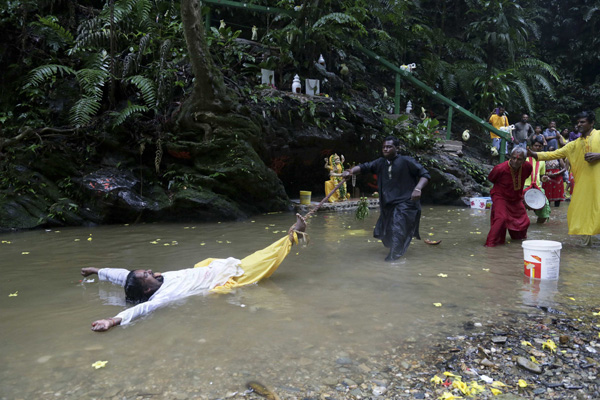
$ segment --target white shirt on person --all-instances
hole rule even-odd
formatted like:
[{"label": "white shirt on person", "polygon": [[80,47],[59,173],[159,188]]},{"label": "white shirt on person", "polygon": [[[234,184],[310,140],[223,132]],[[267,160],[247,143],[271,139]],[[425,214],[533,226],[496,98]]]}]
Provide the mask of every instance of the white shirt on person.
[{"label": "white shirt on person", "polygon": [[[205,293],[214,288],[223,285],[232,277],[241,276],[244,272],[240,266],[240,260],[231,257],[226,259],[218,259],[211,262],[208,266],[199,268],[192,268],[162,273],[163,282],[159,289],[146,302],[138,304],[117,314],[115,318],[121,318],[121,325],[129,324],[134,319],[147,314],[158,308],[175,301],[194,295]],[[103,268],[98,271],[99,280],[111,282],[123,286],[130,271],[125,269],[111,268]]]}]

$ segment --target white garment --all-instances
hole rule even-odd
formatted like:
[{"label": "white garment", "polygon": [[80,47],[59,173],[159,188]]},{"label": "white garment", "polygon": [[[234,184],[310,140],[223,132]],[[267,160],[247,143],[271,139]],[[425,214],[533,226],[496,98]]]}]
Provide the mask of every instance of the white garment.
[{"label": "white garment", "polygon": [[[206,267],[186,269],[162,273],[163,282],[159,289],[153,294],[147,302],[138,304],[117,314],[115,318],[121,318],[121,325],[129,324],[133,319],[147,314],[158,308],[174,301],[205,292],[218,286],[224,285],[231,277],[243,275],[244,271],[240,267],[240,259],[231,258],[214,260]],[[125,269],[104,268],[99,270],[98,275],[100,280],[107,281],[124,286],[129,271]]]}]

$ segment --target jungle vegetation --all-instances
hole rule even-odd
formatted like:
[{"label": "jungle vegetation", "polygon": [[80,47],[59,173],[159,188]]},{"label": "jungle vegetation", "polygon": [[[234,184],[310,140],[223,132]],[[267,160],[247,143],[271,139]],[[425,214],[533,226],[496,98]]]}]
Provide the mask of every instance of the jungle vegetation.
[{"label": "jungle vegetation", "polygon": [[[290,85],[292,74],[308,69],[320,53],[325,55],[330,70],[337,72],[343,63],[355,74],[371,74],[380,84],[367,86],[380,90],[383,86],[393,88],[391,75],[355,50],[358,45],[367,47],[398,64],[417,63],[417,77],[467,108],[485,116],[499,102],[510,112],[526,111],[539,119],[566,119],[577,110],[595,108],[600,86],[597,78],[600,65],[598,38],[600,4],[595,1],[426,0],[422,1],[388,0],[363,1],[319,0],[301,2],[254,0],[249,3],[299,10],[297,16],[260,14],[237,9],[212,8],[213,27],[206,31],[206,40],[218,69],[225,70],[225,79],[241,86],[263,66],[283,72],[280,81]],[[77,129],[97,124],[100,119],[114,128],[131,119],[160,126],[168,121],[177,104],[193,91],[181,14],[181,3],[176,1],[126,0],[90,1],[54,0],[6,0],[0,10],[0,27],[5,44],[1,53],[1,78],[0,118],[4,140],[14,137],[26,127],[34,130],[46,128]],[[247,45],[236,42],[237,38],[251,39],[251,24],[258,28],[257,41],[279,50],[258,60],[246,51]],[[412,88],[403,87],[403,92],[413,92],[412,99],[422,96]],[[366,83],[355,80],[354,86],[359,89]],[[219,20],[225,21],[225,28],[218,29]]]},{"label": "jungle vegetation", "polygon": [[[369,101],[382,118],[389,110],[394,88],[394,75],[358,50],[366,47],[397,65],[416,63],[415,77],[485,119],[497,104],[503,104],[515,123],[523,111],[530,114],[534,122],[544,124],[552,119],[562,127],[570,127],[572,115],[584,109],[596,109],[600,89],[599,2],[590,0],[310,0],[304,1],[248,0],[253,4],[289,10],[285,13],[269,14],[189,0],[4,0],[0,8],[0,30],[4,45],[0,50],[0,163],[3,171],[22,154],[37,154],[51,137],[57,149],[68,147],[83,156],[77,163],[92,159],[98,141],[120,136],[118,147],[129,146],[143,154],[147,144],[152,146],[151,164],[169,189],[178,181],[185,188],[195,184],[182,167],[159,172],[164,144],[182,132],[199,132],[202,144],[195,155],[206,154],[219,169],[202,171],[205,187],[217,187],[226,180],[233,182],[239,174],[266,176],[273,173],[264,166],[255,148],[260,129],[242,109],[245,104],[262,102],[264,115],[283,101],[281,97],[261,95],[260,68],[276,70],[273,86],[289,92],[294,74],[306,77],[320,67],[314,62],[323,54],[331,88],[350,110],[355,110],[354,100]],[[427,107],[431,114],[443,115],[447,109],[412,86],[401,85],[402,98]],[[321,127],[317,102],[310,101],[296,112]],[[238,185],[242,192],[258,184],[243,178]],[[228,168],[232,155],[246,163]],[[347,114],[338,110],[330,115],[345,122]],[[189,159],[187,151],[172,151],[175,157]],[[230,154],[219,159],[210,146]],[[69,183],[63,172],[52,179]],[[1,186],[12,194],[6,175]],[[218,137],[221,144],[207,143]],[[218,195],[236,196],[223,190]]]}]

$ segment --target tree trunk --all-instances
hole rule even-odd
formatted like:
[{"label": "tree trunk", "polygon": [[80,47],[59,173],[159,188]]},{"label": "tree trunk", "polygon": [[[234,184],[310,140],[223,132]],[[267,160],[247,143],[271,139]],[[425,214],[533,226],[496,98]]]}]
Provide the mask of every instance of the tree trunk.
[{"label": "tree trunk", "polygon": [[198,120],[198,113],[205,113],[209,112],[224,113],[228,112],[234,104],[226,87],[221,73],[217,68],[212,60],[206,40],[201,12],[202,2],[195,0],[181,0],[181,9],[183,28],[191,64],[195,79],[194,86],[191,96],[186,100],[179,121],[183,126]]}]

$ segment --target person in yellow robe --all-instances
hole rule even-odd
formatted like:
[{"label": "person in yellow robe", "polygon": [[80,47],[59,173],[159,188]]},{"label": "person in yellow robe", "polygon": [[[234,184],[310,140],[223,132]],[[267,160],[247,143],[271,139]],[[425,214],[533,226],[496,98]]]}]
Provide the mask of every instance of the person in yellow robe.
[{"label": "person in yellow robe", "polygon": [[[510,126],[508,120],[505,114],[505,110],[504,106],[500,105],[491,113],[489,119],[489,123],[497,129]],[[500,136],[496,135],[494,132],[490,131],[490,136],[492,140],[492,146],[499,152],[500,150],[501,140]],[[508,153],[508,146],[506,150]]]},{"label": "person in yellow robe", "polygon": [[600,131],[594,129],[595,115],[594,111],[585,111],[577,115],[577,127],[582,136],[568,143],[563,147],[554,151],[537,153],[529,149],[529,154],[535,158],[544,161],[565,158],[569,160],[575,184],[567,216],[570,235],[584,235],[583,245],[592,245],[592,235],[600,234]]},{"label": "person in yellow robe", "polygon": [[[342,174],[344,170],[343,163],[345,160],[343,154],[341,157],[336,154],[332,154],[329,158],[325,158],[325,164],[324,168],[329,170],[330,179],[325,182],[325,195],[328,195],[335,187],[338,184],[342,181]],[[344,183],[336,192],[332,194],[328,201],[333,202],[343,201],[349,198],[347,191],[346,183]]]}]

